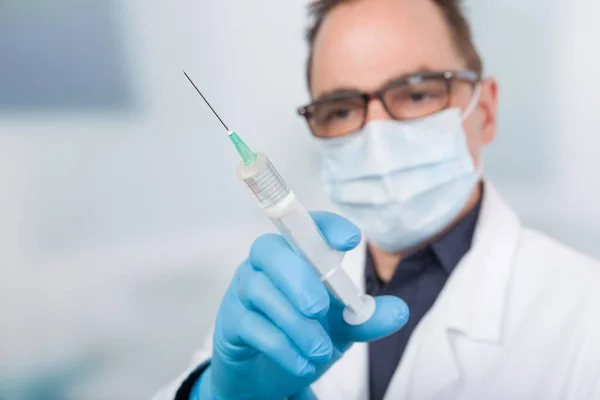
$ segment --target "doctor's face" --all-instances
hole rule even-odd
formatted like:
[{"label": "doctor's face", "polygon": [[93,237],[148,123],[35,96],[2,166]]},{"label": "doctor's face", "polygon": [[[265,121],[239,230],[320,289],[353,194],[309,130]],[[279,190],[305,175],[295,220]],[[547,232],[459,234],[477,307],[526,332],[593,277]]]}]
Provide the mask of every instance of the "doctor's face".
[{"label": "doctor's face", "polygon": [[[461,71],[468,69],[467,63],[455,42],[451,29],[438,6],[432,0],[358,0],[342,4],[336,7],[327,15],[314,43],[310,90],[314,101],[324,100],[341,96],[352,91],[375,92],[402,77],[424,72]],[[494,79],[485,79],[480,84],[480,98],[474,111],[464,123],[470,153],[476,165],[480,164],[480,148],[494,139],[496,128],[496,107],[497,87]],[[431,103],[429,108],[423,106],[415,107],[416,102],[423,101],[413,93],[409,94],[412,106],[406,108],[407,114],[414,113],[412,119],[444,107],[458,107],[465,110],[473,96],[473,83],[455,78],[450,84],[447,96],[436,104]],[[381,100],[374,99],[368,102],[365,121],[393,119]],[[346,113],[335,117],[348,119],[347,111],[340,111]]]}]

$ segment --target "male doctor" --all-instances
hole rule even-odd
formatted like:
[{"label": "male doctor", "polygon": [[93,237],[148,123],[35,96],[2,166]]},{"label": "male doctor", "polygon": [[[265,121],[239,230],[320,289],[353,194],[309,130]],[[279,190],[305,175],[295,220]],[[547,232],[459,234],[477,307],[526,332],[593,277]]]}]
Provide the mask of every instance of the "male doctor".
[{"label": "male doctor", "polygon": [[312,215],[332,247],[348,252],[343,264],[360,288],[377,297],[376,314],[362,326],[348,326],[342,320],[340,303],[330,296],[314,271],[276,234],[258,238],[241,264],[221,304],[213,334],[189,369],[155,397],[160,400],[307,399],[373,400],[412,399],[600,399],[600,265],[541,234],[525,228],[489,182],[481,180],[481,147],[493,141],[497,127],[497,82],[482,76],[482,65],[458,0],[320,0],[311,5],[316,20],[308,36],[311,51],[307,74],[313,102],[299,110],[322,149],[322,173],[327,194],[346,219],[326,212]]}]

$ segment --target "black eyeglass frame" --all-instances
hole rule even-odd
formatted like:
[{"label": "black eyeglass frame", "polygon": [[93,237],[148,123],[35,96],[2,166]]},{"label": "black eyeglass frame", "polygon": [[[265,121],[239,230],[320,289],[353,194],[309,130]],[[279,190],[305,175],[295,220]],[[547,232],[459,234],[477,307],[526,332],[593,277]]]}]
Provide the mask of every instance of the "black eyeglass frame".
[{"label": "black eyeglass frame", "polygon": [[[345,93],[338,97],[319,100],[298,108],[297,113],[306,119],[312,134],[318,137],[323,137],[314,133],[310,120],[315,106],[352,98],[362,98],[364,105],[364,113],[362,126],[358,130],[362,129],[366,123],[366,115],[368,111],[368,106],[371,100],[377,99],[381,101],[387,113],[395,120],[400,120],[390,110],[385,100],[385,93],[389,90],[399,86],[414,83],[420,83],[427,80],[436,79],[445,79],[448,93],[451,93],[451,88],[453,80],[459,80],[467,82],[471,84],[473,88],[481,81],[480,75],[474,71],[468,70],[456,71],[422,72],[401,77],[387,84],[377,91],[371,92],[352,91]],[[450,104],[450,96],[448,96],[448,103],[438,111],[441,111],[448,108]]]}]

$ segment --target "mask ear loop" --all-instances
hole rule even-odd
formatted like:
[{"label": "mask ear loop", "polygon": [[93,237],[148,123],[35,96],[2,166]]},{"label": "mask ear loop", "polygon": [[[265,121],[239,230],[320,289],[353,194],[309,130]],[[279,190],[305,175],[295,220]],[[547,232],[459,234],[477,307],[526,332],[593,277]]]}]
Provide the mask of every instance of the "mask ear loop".
[{"label": "mask ear loop", "polygon": [[479,162],[477,167],[476,168],[476,172],[477,176],[481,179],[483,178],[483,174],[484,170],[485,162],[483,155],[483,154],[481,151],[479,158]]},{"label": "mask ear loop", "polygon": [[463,121],[465,120],[473,113],[477,106],[480,98],[480,86],[481,85],[477,84],[474,89],[473,95],[471,101],[465,110],[462,114],[462,117]]},{"label": "mask ear loop", "polygon": [[[465,110],[462,115],[463,121],[465,120],[473,113],[477,106],[480,98],[480,86],[478,83],[475,87],[472,99],[471,101]],[[484,164],[483,154],[480,153],[479,164],[476,168],[476,173],[480,179],[483,178]]]}]

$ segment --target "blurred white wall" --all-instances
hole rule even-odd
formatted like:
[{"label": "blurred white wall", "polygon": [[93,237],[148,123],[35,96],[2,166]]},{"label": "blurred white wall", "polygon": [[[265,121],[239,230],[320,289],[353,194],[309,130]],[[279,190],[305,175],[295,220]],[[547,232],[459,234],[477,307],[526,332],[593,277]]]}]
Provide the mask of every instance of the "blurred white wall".
[{"label": "blurred white wall", "polygon": [[[269,2],[258,7],[247,2],[165,2],[130,0],[111,3],[133,82],[134,107],[122,113],[62,109],[57,111],[5,113],[0,117],[0,217],[0,266],[5,279],[0,279],[0,389],[30,380],[41,381],[48,370],[75,369],[88,362],[99,368],[73,389],[73,398],[145,398],[184,367],[193,349],[207,332],[228,279],[256,236],[271,229],[245,187],[235,178],[236,156],[223,130],[182,75],[184,67],[231,125],[237,128],[248,142],[267,152],[307,201],[313,201],[312,184],[305,179],[308,164],[315,176],[314,155],[295,152],[310,148],[310,140],[301,120],[295,117],[295,107],[304,101],[302,28],[305,24],[303,2]],[[28,12],[32,9],[12,1],[2,5]],[[61,0],[66,13],[71,0]],[[298,161],[303,169],[290,167]]]},{"label": "blurred white wall", "polygon": [[[144,398],[184,367],[191,351],[208,329],[230,275],[242,259],[255,236],[272,229],[233,172],[238,160],[222,129],[181,74],[184,67],[228,123],[256,148],[266,152],[310,208],[327,207],[318,181],[318,167],[311,138],[294,109],[307,100],[304,79],[305,48],[302,29],[306,26],[305,0],[248,2],[244,0],[163,2],[143,0],[113,1],[112,9],[126,53],[136,106],[123,114],[76,112],[7,114],[0,116],[0,275],[0,317],[0,390],[3,376],[20,380],[44,367],[65,368],[92,360],[97,368],[71,391],[75,398]],[[486,172],[527,222],[598,258],[600,190],[594,172],[600,169],[598,123],[595,100],[600,84],[594,73],[598,58],[595,42],[600,30],[593,17],[600,11],[600,5],[586,0],[563,2],[556,0],[471,0],[467,4],[488,72],[499,78],[501,91],[501,121],[498,141],[486,152]]]},{"label": "blurred white wall", "polygon": [[489,148],[486,154],[486,173],[499,187],[527,224],[542,230],[567,244],[595,257],[600,257],[600,249],[597,243],[600,236],[600,185],[593,175],[600,167],[598,155],[600,137],[597,133],[599,124],[597,93],[600,89],[600,81],[595,71],[600,54],[594,42],[600,31],[593,17],[600,9],[600,5],[590,0],[577,0],[568,2],[535,0],[509,0],[481,2],[470,0],[465,2],[473,22],[476,39],[484,58],[487,72],[500,80],[500,127],[497,140]]}]

